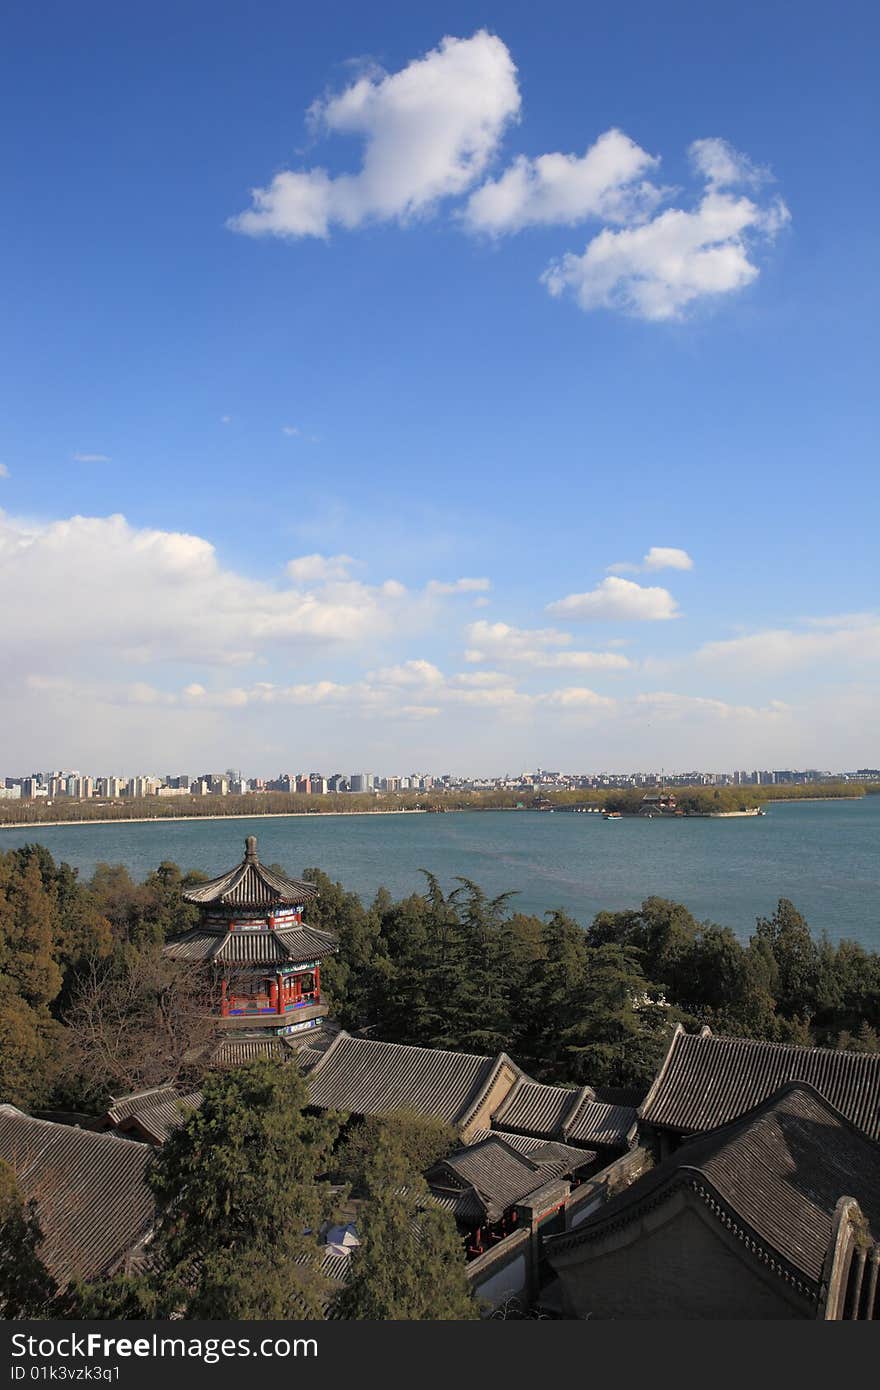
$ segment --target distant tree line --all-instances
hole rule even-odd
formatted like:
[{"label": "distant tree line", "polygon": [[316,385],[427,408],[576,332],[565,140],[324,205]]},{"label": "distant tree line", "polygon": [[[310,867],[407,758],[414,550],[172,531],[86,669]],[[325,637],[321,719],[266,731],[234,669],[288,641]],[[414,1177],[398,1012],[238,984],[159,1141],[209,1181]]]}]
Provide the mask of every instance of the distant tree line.
[{"label": "distant tree line", "polygon": [[[213,817],[249,817],[266,815],[364,813],[383,811],[530,810],[553,806],[561,810],[577,804],[637,812],[648,787],[564,790],[445,790],[326,794],[271,792],[226,795],[125,798],[120,800],[53,798],[50,805],[45,800],[0,800],[0,825]],[[710,787],[703,786],[671,788],[678,805],[691,814],[754,808],[772,800],[852,799],[880,791],[880,783],[829,782],[817,784],[794,784]]]}]

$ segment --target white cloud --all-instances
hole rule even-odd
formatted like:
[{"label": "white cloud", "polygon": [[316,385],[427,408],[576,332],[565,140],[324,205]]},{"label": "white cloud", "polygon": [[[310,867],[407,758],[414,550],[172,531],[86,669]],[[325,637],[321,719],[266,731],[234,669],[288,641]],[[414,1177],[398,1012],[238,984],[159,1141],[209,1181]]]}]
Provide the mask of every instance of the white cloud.
[{"label": "white cloud", "polygon": [[297,583],[317,583],[341,580],[347,580],[350,567],[355,563],[352,557],[344,554],[329,557],[316,553],[292,559],[286,566],[287,575]]},{"label": "white cloud", "polygon": [[470,578],[464,577],[454,581],[446,581],[430,580],[427,586],[428,594],[447,595],[476,592],[485,592],[491,588],[491,581],[487,578]]},{"label": "white cloud", "polygon": [[400,687],[411,686],[434,686],[444,683],[445,677],[436,665],[424,659],[413,659],[399,665],[382,669],[368,675],[367,679],[378,684]]},{"label": "white cloud", "polygon": [[665,588],[642,586],[633,581],[610,575],[590,592],[569,595],[547,606],[548,612],[575,619],[605,621],[652,621],[673,619],[678,616],[677,602]]},{"label": "white cloud", "polygon": [[600,695],[587,687],[569,687],[553,691],[541,698],[545,704],[571,710],[611,711],[617,707],[617,702],[612,698]]},{"label": "white cloud", "polygon": [[758,276],[758,268],[749,258],[753,238],[772,238],[790,216],[781,201],[763,209],[749,199],[710,189],[694,212],[671,208],[642,226],[615,231],[606,228],[589,243],[583,255],[567,254],[547,268],[541,279],[554,297],[571,291],[582,310],[615,309],[652,321],[678,318],[692,302],[702,297],[727,293],[743,288]]},{"label": "white cloud", "polygon": [[464,657],[469,663],[495,662],[526,667],[536,670],[557,669],[619,671],[629,669],[633,664],[628,658],[618,653],[605,651],[556,650],[572,642],[571,635],[554,629],[520,629],[501,622],[493,623],[483,620],[471,623],[465,631],[469,644]]},{"label": "white cloud", "polygon": [[220,417],[220,423],[224,425],[230,424],[232,420],[232,417],[228,415],[224,415]]},{"label": "white cloud", "polygon": [[289,425],[282,425],[282,433],[289,437],[299,437],[301,434],[301,430],[297,427]]},{"label": "white cloud", "polygon": [[252,189],[253,207],[229,222],[233,229],[253,236],[326,237],[334,223],[350,229],[370,220],[402,219],[429,211],[438,200],[466,192],[482,174],[496,150],[505,127],[519,113],[520,101],[515,66],[503,41],[482,29],[467,40],[446,36],[436,48],[392,75],[374,71],[364,74],[342,92],[315,103],[310,112],[314,125],[331,133],[364,137],[365,147],[360,171],[332,177],[324,168],[279,172],[267,187]]},{"label": "white cloud", "polygon": [[696,301],[740,290],[759,275],[754,248],[771,240],[790,217],[781,198],[761,205],[741,192],[759,190],[772,176],[718,136],[693,141],[687,150],[691,166],[703,187],[696,207],[656,210],[678,190],[651,181],[661,162],[617,127],[604,131],[581,155],[556,151],[536,156],[517,155],[497,177],[485,177],[507,128],[519,118],[520,104],[517,71],[505,43],[483,29],[468,38],[446,37],[432,50],[391,75],[373,67],[340,92],[314,102],[308,113],[314,131],[360,137],[365,144],[358,172],[332,174],[323,166],[281,171],[268,185],[252,189],[252,206],[227,222],[231,229],[253,236],[328,237],[332,226],[354,229],[370,222],[406,222],[431,213],[442,200],[467,198],[452,214],[465,230],[497,236],[532,226],[572,226],[592,218],[607,224],[580,255],[569,251],[549,264],[540,279],[554,297],[570,293],[583,310],[613,309],[654,322],[678,318]]},{"label": "white cloud", "polygon": [[685,550],[672,547],[651,547],[643,559],[643,569],[647,571],[654,571],[664,569],[673,569],[685,571],[693,569],[693,560]]},{"label": "white cloud", "polygon": [[607,567],[608,574],[638,573],[642,571],[656,571],[668,568],[687,571],[693,569],[693,560],[685,550],[671,547],[651,547],[640,564],[628,562],[618,562]]},{"label": "white cloud", "polygon": [[4,464],[0,462],[0,478],[8,478],[10,475],[8,467]]},{"label": "white cloud", "polygon": [[723,187],[746,185],[757,187],[773,179],[768,169],[755,165],[747,156],[737,151],[726,141],[720,138],[707,138],[692,142],[688,150],[689,158],[696,172],[703,176],[710,187]]},{"label": "white cloud", "polygon": [[551,153],[530,159],[520,155],[497,180],[487,182],[471,194],[462,217],[470,230],[499,234],[517,231],[529,225],[571,225],[592,218],[615,223],[638,221],[651,214],[664,192],[643,178],[646,173],[656,168],[659,162],[618,129],[611,129],[602,134],[581,158],[573,154]]},{"label": "white cloud", "polygon": [[763,208],[744,196],[736,197],[711,185],[694,211],[669,209],[643,225],[616,231],[606,228],[591,241],[582,255],[570,253],[551,263],[540,279],[554,297],[570,292],[583,310],[613,309],[654,322],[679,318],[695,300],[737,291],[758,277],[758,266],[750,258],[753,244],[760,239],[770,240],[790,218],[781,200]]},{"label": "white cloud", "polygon": [[781,717],[788,714],[790,708],[781,701],[775,700],[763,707],[730,703],[719,699],[687,695],[664,691],[639,694],[635,698],[636,705],[650,707],[653,718],[673,721],[703,718],[714,720],[754,720]]},{"label": "white cloud", "polygon": [[503,685],[510,685],[511,677],[509,673],[489,670],[487,671],[460,673],[453,678],[458,685],[465,687],[487,687]]},{"label": "white cloud", "polygon": [[107,463],[111,462],[110,457],[101,453],[83,452],[75,452],[72,457],[74,461],[81,463]]},{"label": "white cloud", "polygon": [[844,666],[869,667],[880,663],[880,615],[854,614],[831,620],[814,619],[806,629],[770,629],[734,638],[707,643],[696,654],[696,664],[739,676],[752,676],[756,674],[779,674],[820,665],[831,668]]},{"label": "white cloud", "polygon": [[345,578],[344,556],[318,567],[313,557],[302,557],[313,566],[306,588],[303,574],[309,567],[293,561],[295,583],[287,588],[247,577],[221,565],[213,546],[201,537],[131,526],[123,517],[76,517],[44,524],[28,523],[0,514],[0,590],[4,595],[4,644],[7,654],[38,650],[50,662],[75,649],[95,660],[100,652],[114,652],[116,659],[140,663],[173,660],[227,664],[252,660],[262,652],[307,644],[362,643],[392,631],[402,622],[405,594],[397,584],[370,586]]}]

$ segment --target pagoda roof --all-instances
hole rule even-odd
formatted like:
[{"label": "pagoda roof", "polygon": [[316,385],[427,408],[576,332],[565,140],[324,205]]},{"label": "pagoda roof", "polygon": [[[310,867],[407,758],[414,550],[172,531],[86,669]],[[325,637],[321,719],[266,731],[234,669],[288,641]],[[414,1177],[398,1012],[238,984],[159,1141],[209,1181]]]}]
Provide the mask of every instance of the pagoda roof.
[{"label": "pagoda roof", "polygon": [[244,860],[234,868],[218,877],[187,890],[182,895],[185,901],[199,906],[268,907],[279,905],[298,905],[315,899],[320,895],[313,884],[277,873],[259,862],[255,836],[247,836]]},{"label": "pagoda roof", "polygon": [[790,1081],[805,1081],[872,1139],[880,1139],[880,1054],[868,1054],[713,1035],[707,1027],[697,1034],[686,1034],[679,1024],[663,1062],[639,1112],[640,1119],[652,1125],[684,1133],[702,1132],[724,1124],[749,1110]]},{"label": "pagoda roof", "polygon": [[880,1148],[806,1082],[794,1081],[727,1125],[688,1140],[675,1153],[607,1203],[573,1231],[548,1238],[545,1248],[550,1257],[580,1246],[586,1255],[594,1242],[635,1222],[683,1187],[704,1204],[713,1217],[765,1266],[795,1285],[810,1298],[818,1299],[827,1257],[834,1236],[837,1210],[842,1196],[855,1199],[876,1234],[880,1217]]},{"label": "pagoda roof", "polygon": [[334,934],[302,924],[270,930],[211,930],[201,925],[167,941],[164,953],[174,959],[193,961],[214,961],[238,965],[260,965],[273,963],[319,960],[335,952],[338,946]]}]

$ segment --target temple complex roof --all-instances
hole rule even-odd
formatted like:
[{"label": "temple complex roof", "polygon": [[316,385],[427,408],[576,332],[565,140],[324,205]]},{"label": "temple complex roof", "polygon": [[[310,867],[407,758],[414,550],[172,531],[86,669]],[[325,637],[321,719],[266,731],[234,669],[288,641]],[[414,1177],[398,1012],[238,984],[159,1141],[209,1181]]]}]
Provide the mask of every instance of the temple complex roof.
[{"label": "temple complex roof", "polygon": [[797,1080],[809,1083],[832,1105],[873,1139],[880,1139],[880,1055],[800,1046],[713,1035],[707,1028],[698,1034],[687,1034],[678,1026],[665,1059],[639,1111],[639,1118],[652,1125],[685,1133],[701,1132],[722,1125],[760,1103],[788,1081]]},{"label": "temple complex roof", "polygon": [[406,1109],[455,1123],[466,1115],[485,1090],[498,1062],[497,1058],[356,1038],[342,1031],[309,1072],[309,1085],[312,1102],[317,1106],[364,1115],[385,1113],[397,1109]]},{"label": "temple complex roof", "polygon": [[275,872],[260,863],[257,855],[256,837],[250,835],[246,840],[245,858],[235,868],[216,878],[185,891],[183,897],[185,901],[201,906],[213,905],[223,907],[252,908],[267,908],[280,905],[299,905],[316,899],[319,895],[315,886],[303,880],[292,879]]},{"label": "temple complex roof", "polygon": [[636,1110],[630,1106],[606,1104],[596,1100],[594,1091],[589,1086],[577,1089],[539,1084],[523,1076],[512,1089],[500,1107],[492,1116],[492,1128],[503,1131],[522,1132],[582,1145],[594,1145],[611,1148],[626,1148],[636,1128]]},{"label": "temple complex roof", "polygon": [[463,1221],[495,1222],[508,1210],[551,1179],[574,1173],[595,1161],[597,1155],[550,1143],[539,1143],[529,1155],[514,1147],[505,1136],[490,1133],[435,1164],[425,1175],[432,1192]]},{"label": "temple complex roof", "polygon": [[684,1187],[766,1268],[789,1281],[800,1293],[817,1302],[822,1294],[823,1269],[829,1265],[841,1197],[853,1198],[876,1234],[880,1227],[880,1149],[808,1083],[794,1080],[754,1108],[719,1129],[686,1141],[676,1152],[570,1232],[546,1240],[548,1256],[589,1245],[636,1222]]},{"label": "temple complex roof", "polygon": [[[214,1045],[207,1060],[209,1066],[236,1066],[260,1059],[290,1061],[294,1056],[307,1077],[312,1105],[359,1115],[379,1115],[402,1109],[440,1119],[458,1128],[469,1144],[497,1133],[507,1146],[529,1157],[541,1147],[561,1158],[574,1153],[592,1159],[595,1150],[626,1150],[632,1139],[636,1122],[634,1108],[595,1101],[591,1088],[570,1089],[545,1086],[530,1079],[505,1052],[495,1057],[386,1042],[347,1034],[322,1021],[317,1028],[292,1035],[260,1037],[251,1018],[241,1018],[242,1036],[226,1030]],[[144,1132],[152,1136],[171,1102],[171,1088],[115,1101],[107,1119],[129,1129],[128,1114],[135,1110],[145,1115]]]},{"label": "temple complex roof", "polygon": [[146,1172],[155,1151],[151,1145],[24,1115],[13,1105],[0,1104],[0,1155],[14,1170],[19,1191],[25,1201],[35,1200],[43,1238],[39,1253],[49,1271],[62,1288],[76,1277],[89,1280],[125,1269],[127,1258],[138,1252],[154,1226],[154,1200],[146,1181]]},{"label": "temple complex roof", "polygon": [[132,1131],[140,1133],[150,1142],[161,1146],[172,1131],[182,1124],[188,1113],[201,1104],[202,1095],[201,1091],[180,1092],[173,1084],[149,1089],[118,1098],[111,1098],[111,1104],[105,1115],[106,1124],[124,1132]]}]

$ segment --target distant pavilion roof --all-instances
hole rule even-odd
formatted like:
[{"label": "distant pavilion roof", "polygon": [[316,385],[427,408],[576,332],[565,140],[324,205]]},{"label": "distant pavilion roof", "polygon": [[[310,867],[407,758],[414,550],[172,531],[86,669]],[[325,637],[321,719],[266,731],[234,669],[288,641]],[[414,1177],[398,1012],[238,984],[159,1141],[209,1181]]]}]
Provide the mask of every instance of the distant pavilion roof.
[{"label": "distant pavilion roof", "polygon": [[703,1202],[711,1215],[768,1269],[792,1283],[809,1298],[818,1301],[831,1259],[842,1197],[854,1198],[876,1237],[880,1220],[880,1148],[807,1083],[795,1080],[722,1128],[689,1139],[668,1158],[570,1232],[548,1238],[545,1249],[550,1256],[582,1246],[586,1254],[593,1242],[632,1224],[684,1186]]},{"label": "distant pavilion roof", "polygon": [[880,1054],[867,1054],[714,1035],[707,1028],[696,1034],[688,1034],[678,1026],[665,1059],[639,1111],[640,1119],[652,1125],[685,1134],[702,1132],[720,1126],[751,1109],[790,1081],[806,1081],[849,1120],[874,1139],[880,1139]]},{"label": "distant pavilion roof", "polygon": [[245,856],[241,863],[223,875],[185,891],[182,896],[186,902],[201,906],[213,905],[246,908],[256,908],[286,905],[299,905],[316,899],[319,895],[315,886],[303,880],[292,879],[273,871],[260,863],[257,855],[256,836],[249,836],[246,840]]}]

